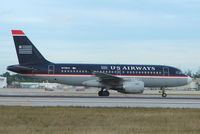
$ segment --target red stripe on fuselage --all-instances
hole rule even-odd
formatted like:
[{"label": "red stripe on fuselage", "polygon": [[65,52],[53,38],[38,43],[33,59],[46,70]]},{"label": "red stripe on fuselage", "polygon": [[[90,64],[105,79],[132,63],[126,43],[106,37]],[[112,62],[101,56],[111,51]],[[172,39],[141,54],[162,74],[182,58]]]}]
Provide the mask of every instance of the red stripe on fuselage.
[{"label": "red stripe on fuselage", "polygon": [[[29,73],[27,74],[21,73],[21,75],[51,75],[49,76],[56,75],[64,75],[62,76],[68,75],[81,76],[94,76],[96,75],[88,74],[33,74]],[[189,77],[187,76],[170,76],[156,75],[111,75],[114,76],[137,76],[150,77]]]}]

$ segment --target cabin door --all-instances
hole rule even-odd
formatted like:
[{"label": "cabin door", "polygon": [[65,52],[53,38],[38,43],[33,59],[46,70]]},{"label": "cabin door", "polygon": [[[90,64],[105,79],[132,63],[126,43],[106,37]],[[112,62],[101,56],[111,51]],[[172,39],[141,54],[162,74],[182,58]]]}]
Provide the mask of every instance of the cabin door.
[{"label": "cabin door", "polygon": [[163,67],[163,75],[165,76],[169,76],[169,68],[167,67]]},{"label": "cabin door", "polygon": [[48,74],[54,74],[55,72],[55,66],[53,65],[48,65]]}]

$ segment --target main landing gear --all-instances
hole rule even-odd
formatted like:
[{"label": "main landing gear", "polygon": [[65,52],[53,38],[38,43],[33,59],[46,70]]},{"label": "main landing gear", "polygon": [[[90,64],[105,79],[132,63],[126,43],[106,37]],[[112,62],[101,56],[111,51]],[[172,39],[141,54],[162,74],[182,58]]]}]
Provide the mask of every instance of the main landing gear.
[{"label": "main landing gear", "polygon": [[167,97],[167,95],[163,87],[161,87],[161,89],[162,97],[165,98]]},{"label": "main landing gear", "polygon": [[98,95],[101,96],[109,96],[110,95],[109,91],[102,89],[100,89],[102,90],[98,92]]}]

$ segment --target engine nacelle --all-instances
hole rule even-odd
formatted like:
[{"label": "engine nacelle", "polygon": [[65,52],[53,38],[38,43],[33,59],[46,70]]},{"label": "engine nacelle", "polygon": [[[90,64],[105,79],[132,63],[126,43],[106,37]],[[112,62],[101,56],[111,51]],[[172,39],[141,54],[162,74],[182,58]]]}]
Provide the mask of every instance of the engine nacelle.
[{"label": "engine nacelle", "polygon": [[123,89],[122,90],[118,90],[118,92],[127,93],[143,93],[144,89],[144,82],[140,81],[134,81],[130,82],[124,82],[123,85]]},{"label": "engine nacelle", "polygon": [[89,80],[82,83],[82,84],[86,86],[93,87],[102,87],[103,85],[97,80]]}]

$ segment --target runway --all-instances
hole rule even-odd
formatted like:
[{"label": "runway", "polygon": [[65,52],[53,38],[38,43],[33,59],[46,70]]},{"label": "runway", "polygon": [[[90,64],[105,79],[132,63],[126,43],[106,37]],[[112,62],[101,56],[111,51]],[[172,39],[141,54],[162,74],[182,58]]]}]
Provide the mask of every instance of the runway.
[{"label": "runway", "polygon": [[91,107],[150,107],[171,108],[200,108],[200,96],[170,96],[166,98],[163,98],[159,96],[112,96],[108,97],[88,96],[75,96],[77,95],[69,96],[54,96],[48,95],[44,96],[36,95],[0,95],[0,105],[7,106],[70,106]]},{"label": "runway", "polygon": [[7,88],[3,89],[0,89],[0,105],[5,106],[62,106],[66,107],[68,106],[91,107],[150,107],[173,108],[200,108],[200,91],[168,91],[168,95],[167,98],[162,98],[158,91],[147,90],[142,94],[134,94],[130,95],[117,93],[112,91],[109,97],[101,97],[97,96],[98,91],[94,89],[84,91],[84,92],[73,90],[75,89],[69,90],[52,90],[38,89],[18,88]]}]

